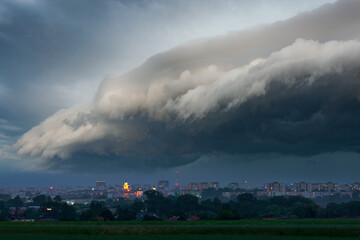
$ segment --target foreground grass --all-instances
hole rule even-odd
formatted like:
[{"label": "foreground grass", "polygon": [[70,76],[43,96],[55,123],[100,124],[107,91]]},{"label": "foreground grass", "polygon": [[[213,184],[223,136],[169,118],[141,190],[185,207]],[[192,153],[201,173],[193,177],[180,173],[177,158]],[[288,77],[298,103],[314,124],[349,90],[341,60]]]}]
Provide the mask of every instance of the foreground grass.
[{"label": "foreground grass", "polygon": [[85,235],[36,235],[26,234],[28,235],[20,234],[0,234],[0,239],[21,240],[82,240],[169,240],[167,239],[176,240],[237,240],[325,240],[329,239],[334,240],[354,240],[359,238],[349,238],[327,237],[315,237],[293,236],[268,236],[246,235],[123,235],[119,236],[99,235],[91,235],[93,236]]},{"label": "foreground grass", "polygon": [[[98,235],[105,239],[154,239],[156,238],[147,235],[157,235],[156,239],[161,239],[171,236],[172,240],[181,239],[193,239],[188,236],[197,236],[197,239],[211,239],[215,235],[222,235],[221,239],[240,239],[278,239],[279,236],[287,236],[283,239],[325,239],[320,237],[329,237],[341,239],[345,237],[349,238],[356,237],[360,240],[360,219],[335,219],[325,220],[314,219],[310,220],[253,220],[231,221],[208,221],[186,222],[142,222],[138,221],[130,222],[36,222],[32,223],[12,222],[0,222],[0,238],[2,239],[10,233],[11,239],[19,239],[25,235],[27,239],[31,239],[32,235],[37,237],[32,239],[42,239],[42,237],[50,235],[52,239],[84,239],[84,235],[88,239],[98,239]],[[305,237],[307,238],[296,238],[296,236]]]}]

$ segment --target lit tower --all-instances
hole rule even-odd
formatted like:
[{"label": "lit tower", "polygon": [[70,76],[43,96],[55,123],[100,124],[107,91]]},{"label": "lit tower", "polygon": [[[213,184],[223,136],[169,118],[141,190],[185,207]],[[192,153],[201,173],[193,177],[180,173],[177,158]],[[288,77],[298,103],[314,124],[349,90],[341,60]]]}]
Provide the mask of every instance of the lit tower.
[{"label": "lit tower", "polygon": [[128,192],[131,190],[129,186],[127,181],[125,180],[123,187],[123,191],[127,191]]},{"label": "lit tower", "polygon": [[177,197],[180,186],[179,185],[179,181],[178,177],[179,175],[179,171],[176,171],[175,180],[175,182],[174,191],[175,189],[174,193],[175,197]]}]

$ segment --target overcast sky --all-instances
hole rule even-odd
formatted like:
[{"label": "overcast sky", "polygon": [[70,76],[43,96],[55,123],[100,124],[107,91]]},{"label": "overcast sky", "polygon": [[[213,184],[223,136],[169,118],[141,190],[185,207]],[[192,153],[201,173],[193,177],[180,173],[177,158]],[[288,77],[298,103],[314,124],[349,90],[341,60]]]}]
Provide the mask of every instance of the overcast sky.
[{"label": "overcast sky", "polygon": [[116,184],[126,179],[134,183],[155,182],[161,178],[174,180],[174,172],[180,169],[182,182],[219,180],[223,183],[246,180],[255,185],[267,181],[359,181],[356,170],[360,165],[359,157],[360,131],[359,79],[360,51],[360,3],[356,1],[221,1],[55,1],[6,0],[0,2],[0,178],[0,186],[21,185],[43,185],[45,179],[53,185],[70,184],[91,184],[100,177]]}]

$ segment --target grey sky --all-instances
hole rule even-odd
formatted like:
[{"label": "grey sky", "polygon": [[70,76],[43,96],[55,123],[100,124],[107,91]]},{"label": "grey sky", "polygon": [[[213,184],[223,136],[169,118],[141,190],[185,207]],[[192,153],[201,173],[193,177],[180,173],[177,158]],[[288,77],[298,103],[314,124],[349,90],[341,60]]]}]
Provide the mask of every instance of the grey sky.
[{"label": "grey sky", "polygon": [[[271,29],[263,25],[286,19],[300,13],[314,9],[329,1],[204,1],[2,1],[0,5],[0,91],[0,136],[1,166],[5,171],[12,170],[15,175],[21,176],[20,170],[40,170],[38,163],[44,161],[56,167],[63,166],[61,158],[49,160],[38,159],[39,155],[34,152],[30,155],[17,156],[11,147],[23,133],[34,127],[60,109],[91,102],[97,92],[97,97],[93,102],[102,114],[107,111],[97,99],[101,98],[103,92],[123,87],[114,82],[124,82],[128,75],[120,76],[142,64],[150,57],[162,51],[163,55],[151,59],[138,70],[134,71],[136,81],[124,87],[157,78],[157,73],[145,69],[152,64],[161,64],[155,68],[163,68],[162,61],[168,62],[174,60],[174,64],[164,66],[175,76],[183,70],[195,71],[196,67],[215,63],[232,68],[239,67],[256,58],[268,58],[270,54],[290,45],[298,38],[318,40],[322,43],[332,40],[347,40],[359,37],[358,17],[343,12],[347,10],[343,3],[337,4],[337,8],[332,8],[332,18],[327,17],[326,8],[312,15],[314,22],[302,22],[311,26],[301,26],[301,21],[289,20],[276,24]],[[122,122],[129,134],[126,142],[130,144],[122,150],[113,147],[113,138],[101,138],[102,144],[81,145],[77,142],[54,152],[62,154],[76,163],[69,165],[78,170],[88,161],[93,165],[98,161],[110,165],[124,152],[130,155],[134,154],[132,143],[142,136],[134,134],[131,129],[149,128],[157,131],[164,128],[159,125],[152,125],[140,117],[136,122]],[[319,151],[303,152],[310,158],[318,157],[320,162],[328,152],[342,150],[332,147],[337,141],[344,140],[350,143],[344,146],[345,154],[337,152],[337,156],[347,156],[356,150],[357,142],[353,140],[356,136],[349,135],[346,128],[329,144],[315,137]],[[202,156],[215,159],[204,146],[203,136],[198,134],[197,144],[201,147],[197,151],[186,145],[182,146],[183,152],[191,155],[194,159],[186,157],[173,160],[176,166],[185,165],[184,169],[188,169],[188,179],[193,179],[190,167],[197,162],[186,165]],[[170,170],[146,170],[147,164],[134,165],[141,169],[139,175],[149,174],[167,175],[174,165],[168,163],[169,152],[173,156],[173,145],[165,150],[156,150],[150,159],[155,165],[162,166]],[[282,146],[265,144],[262,149],[271,146],[280,154],[286,154],[282,158],[294,162],[292,155],[299,155],[299,148],[306,148],[313,144],[280,136],[285,133],[282,129],[277,138],[285,142],[298,141],[299,145],[289,152],[281,150]],[[163,144],[164,139],[169,139],[169,144],[178,145],[176,138],[185,132],[174,127],[172,131],[166,132],[150,144],[140,144],[141,148],[156,149],[155,145]],[[249,36],[256,40],[251,48],[221,48],[222,44],[227,44],[234,40],[249,43],[247,39],[241,41],[241,36]],[[334,108],[330,111],[348,114],[350,120],[342,119],[344,123],[356,125],[356,103],[351,109]],[[203,54],[205,60],[178,57],[183,48]],[[105,122],[96,115],[91,117],[90,122],[110,127],[108,118]],[[232,154],[234,147],[230,150],[215,143],[214,148],[226,155]],[[217,167],[213,166],[207,171],[203,171],[200,178],[205,178],[215,172]],[[144,157],[135,155],[125,161],[133,161],[142,162]],[[214,136],[226,137],[224,126],[217,132]],[[254,162],[259,162],[254,151],[250,151],[254,156],[245,155]],[[347,104],[352,101],[339,96],[338,103]],[[243,159],[239,154],[245,150],[237,150],[231,158]],[[169,51],[167,50],[194,40],[192,44]],[[93,159],[85,152],[90,147],[95,155]],[[306,118],[307,108],[299,111],[303,116],[297,119]],[[183,127],[190,129],[197,127],[196,123]],[[109,152],[110,156],[97,155],[102,151]],[[238,168],[243,168],[243,161],[239,159]],[[230,56],[225,52],[230,49],[235,52]],[[218,165],[228,166],[228,160],[223,165],[219,159]],[[100,91],[98,87],[104,78],[108,79],[102,83]],[[324,25],[323,19],[327,19],[329,25]],[[250,34],[235,33],[244,30]],[[106,168],[103,173],[97,172],[96,174],[108,174]],[[215,37],[229,32],[228,36]],[[357,73],[350,70],[350,77]],[[311,89],[312,93],[319,94],[317,90]],[[116,106],[116,113],[123,112]],[[265,118],[266,112],[258,112]],[[94,167],[90,167],[87,171],[93,172]],[[255,36],[264,36],[263,41]],[[84,124],[78,119],[75,124]],[[133,176],[137,174],[132,166]],[[281,29],[289,29],[282,34]],[[184,61],[184,65],[179,65],[179,61]],[[199,41],[203,41],[207,44],[202,45]],[[52,129],[46,127],[45,132]],[[292,135],[297,131],[294,127]],[[237,174],[232,172],[235,179]],[[69,118],[65,116],[61,121]],[[70,167],[65,164],[64,169]],[[291,175],[283,177],[289,179]]]}]

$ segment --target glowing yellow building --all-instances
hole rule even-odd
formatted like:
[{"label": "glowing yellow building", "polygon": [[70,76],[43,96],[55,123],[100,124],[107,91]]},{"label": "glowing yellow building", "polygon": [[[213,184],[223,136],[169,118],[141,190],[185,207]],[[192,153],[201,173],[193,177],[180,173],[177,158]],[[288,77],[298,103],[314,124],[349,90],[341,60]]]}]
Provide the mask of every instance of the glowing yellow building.
[{"label": "glowing yellow building", "polygon": [[125,191],[129,192],[131,189],[129,186],[127,181],[125,180],[123,187],[123,191]]}]

